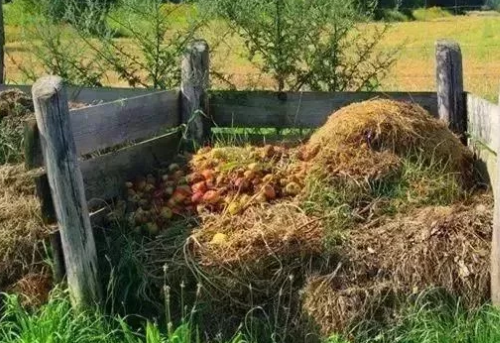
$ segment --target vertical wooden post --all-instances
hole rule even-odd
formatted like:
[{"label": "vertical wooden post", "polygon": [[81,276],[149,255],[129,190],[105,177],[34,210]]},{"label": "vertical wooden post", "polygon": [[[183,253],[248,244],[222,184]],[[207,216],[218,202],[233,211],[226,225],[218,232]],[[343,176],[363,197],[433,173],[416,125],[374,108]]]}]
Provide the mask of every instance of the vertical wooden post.
[{"label": "vertical wooden post", "polygon": [[101,292],[98,281],[97,258],[96,249],[87,205],[84,192],[83,180],[77,159],[75,141],[71,130],[68,104],[66,92],[61,78],[54,76],[48,76],[40,79],[33,85],[32,92],[36,116],[47,175],[60,231],[71,299],[74,306],[78,309],[94,306],[100,301]]},{"label": "vertical wooden post", "polygon": [[181,121],[187,125],[185,138],[202,145],[210,133],[210,120],[208,116],[208,97],[207,93],[209,85],[209,46],[205,40],[197,40],[190,44],[183,56],[182,65],[181,88]]},{"label": "vertical wooden post", "polygon": [[[497,154],[496,175],[494,186],[494,207],[493,230],[492,238],[490,275],[491,279],[491,286],[490,288],[492,303],[495,307],[500,307],[500,159]],[[497,146],[497,152],[499,151]]]},{"label": "vertical wooden post", "polygon": [[[500,146],[493,147],[493,148],[497,154],[496,168],[495,172],[497,177],[494,180],[495,184],[493,185],[494,203],[494,208],[493,229],[492,238],[490,274],[491,282],[490,289],[492,304],[497,307],[500,307]],[[500,104],[500,96],[499,98],[499,106]]]},{"label": "vertical wooden post", "polygon": [[461,49],[457,42],[446,40],[440,40],[436,42],[436,64],[437,86],[438,108],[439,118],[447,122],[451,130],[461,137],[464,142],[467,128],[467,122],[463,80],[463,73]]},{"label": "vertical wooden post", "polygon": [[5,29],[4,25],[3,6],[3,1],[0,1],[0,84],[4,84],[5,80],[5,59],[4,57],[5,53]]}]

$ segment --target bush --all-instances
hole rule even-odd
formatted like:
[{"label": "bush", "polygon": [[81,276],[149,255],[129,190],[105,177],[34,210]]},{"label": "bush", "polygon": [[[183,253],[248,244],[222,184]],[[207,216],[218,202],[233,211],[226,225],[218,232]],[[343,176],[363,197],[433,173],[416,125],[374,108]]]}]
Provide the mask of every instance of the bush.
[{"label": "bush", "polygon": [[412,15],[415,20],[422,21],[429,21],[453,16],[452,15],[452,14],[446,10],[439,7],[433,7],[429,8],[420,8],[413,11],[412,10]]},{"label": "bush", "polygon": [[246,57],[259,68],[262,73],[270,74],[275,82],[275,87],[278,91],[311,89],[325,91],[370,90],[376,88],[380,81],[394,61],[395,51],[381,53],[377,48],[388,27],[370,27],[361,24],[373,18],[375,3],[367,0],[362,6],[355,0],[320,0],[316,1],[296,0],[200,0],[201,12],[211,13],[224,19],[235,33],[243,38],[246,49]]},{"label": "bush", "polygon": [[381,12],[380,17],[380,19],[386,22],[404,22],[409,21],[409,19],[406,15],[401,12],[397,10],[387,9],[383,9],[379,12]]}]

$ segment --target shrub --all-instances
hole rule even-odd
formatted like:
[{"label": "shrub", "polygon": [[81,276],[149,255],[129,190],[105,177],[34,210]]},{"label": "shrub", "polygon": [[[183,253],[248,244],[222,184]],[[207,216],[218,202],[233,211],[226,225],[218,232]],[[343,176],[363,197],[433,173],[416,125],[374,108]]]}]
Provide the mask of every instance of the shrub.
[{"label": "shrub", "polygon": [[246,49],[246,57],[259,68],[261,72],[270,74],[275,82],[275,87],[278,91],[307,89],[328,91],[367,90],[376,88],[380,81],[394,61],[395,52],[378,52],[377,47],[388,27],[370,27],[363,24],[373,16],[375,4],[369,1],[361,6],[352,0],[320,0],[316,1],[294,0],[257,0],[253,1],[241,0],[200,0],[201,12],[211,13],[224,19],[232,30],[243,38]]},{"label": "shrub", "polygon": [[452,14],[446,10],[439,7],[433,7],[429,8],[420,8],[413,11],[412,14],[415,20],[422,21],[429,21],[453,16],[452,15]]},{"label": "shrub", "polygon": [[406,15],[401,12],[397,10],[387,9],[382,9],[380,12],[380,19],[386,22],[405,22],[409,20],[409,19]]}]

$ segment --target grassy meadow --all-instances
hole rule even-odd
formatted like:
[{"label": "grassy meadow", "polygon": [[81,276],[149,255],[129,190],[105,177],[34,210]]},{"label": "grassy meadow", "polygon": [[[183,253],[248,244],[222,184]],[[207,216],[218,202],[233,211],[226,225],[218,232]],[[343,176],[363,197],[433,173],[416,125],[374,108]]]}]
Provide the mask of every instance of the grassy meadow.
[{"label": "grassy meadow", "polygon": [[[382,83],[381,91],[431,91],[435,89],[434,59],[434,47],[436,40],[445,38],[457,40],[461,45],[464,61],[465,89],[494,101],[497,101],[500,76],[500,36],[496,33],[500,32],[500,16],[481,16],[477,15],[457,16],[445,15],[439,18],[439,12],[416,10],[415,16],[421,20],[391,23],[391,28],[380,45],[380,49],[391,49],[402,47],[396,63]],[[211,46],[215,47],[212,52],[212,65],[214,69],[228,77],[238,88],[273,88],[273,80],[267,75],[262,75],[244,56],[245,48],[240,38],[229,34],[228,28],[218,21],[213,21],[199,33],[201,37],[207,39]],[[13,5],[5,5],[7,52],[7,80],[12,83],[24,83],[26,79],[19,67],[33,65],[35,70],[37,64],[25,39],[26,23],[30,18],[24,18],[19,9]],[[189,18],[197,15],[193,9],[187,5],[175,11],[172,21],[175,28],[185,26]],[[60,44],[67,44],[67,49],[75,49],[73,33],[68,27],[61,27],[67,34],[67,41]],[[107,85],[114,86],[127,86],[123,81],[119,81],[115,76],[109,75]]]}]

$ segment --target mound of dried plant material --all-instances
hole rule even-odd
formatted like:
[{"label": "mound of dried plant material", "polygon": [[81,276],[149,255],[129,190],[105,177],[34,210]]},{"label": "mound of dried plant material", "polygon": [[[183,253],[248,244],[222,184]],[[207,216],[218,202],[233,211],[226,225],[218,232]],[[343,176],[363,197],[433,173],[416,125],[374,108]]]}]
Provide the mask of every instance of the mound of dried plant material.
[{"label": "mound of dried plant material", "polygon": [[345,175],[355,179],[379,179],[385,175],[397,172],[400,165],[399,161],[403,157],[417,154],[430,163],[441,163],[449,173],[456,173],[468,178],[471,174],[471,163],[472,155],[451,132],[444,123],[432,118],[429,113],[417,104],[387,100],[372,100],[349,105],[332,114],[326,123],[317,132],[313,134],[303,150],[303,158],[311,161],[313,166],[334,177],[338,175]]},{"label": "mound of dried plant material", "polygon": [[487,299],[489,292],[489,257],[492,226],[492,214],[493,202],[490,196],[479,196],[473,203],[442,207],[432,207],[419,209],[407,215],[374,222],[351,232],[349,243],[342,248],[344,259],[335,272],[329,275],[310,277],[304,292],[304,309],[325,334],[337,331],[346,331],[363,320],[386,316],[394,311],[397,297],[419,292],[431,287],[438,287],[453,295],[461,297],[465,304],[472,307],[481,305]]},{"label": "mound of dried plant material", "polygon": [[23,165],[5,165],[0,167],[0,285],[0,289],[15,281],[25,273],[37,268],[35,264],[40,260],[38,253],[39,244],[48,234],[48,229],[42,222],[40,215],[40,207],[39,202],[35,195],[35,189],[31,173],[25,172]]},{"label": "mound of dried plant material", "polygon": [[257,263],[261,260],[280,257],[286,258],[290,256],[300,256],[320,254],[322,250],[323,234],[320,218],[311,217],[307,215],[296,205],[286,202],[271,204],[265,204],[258,206],[251,206],[243,214],[236,216],[230,215],[208,214],[203,217],[200,225],[194,232],[190,239],[195,257],[201,265],[225,267],[243,264]]}]

